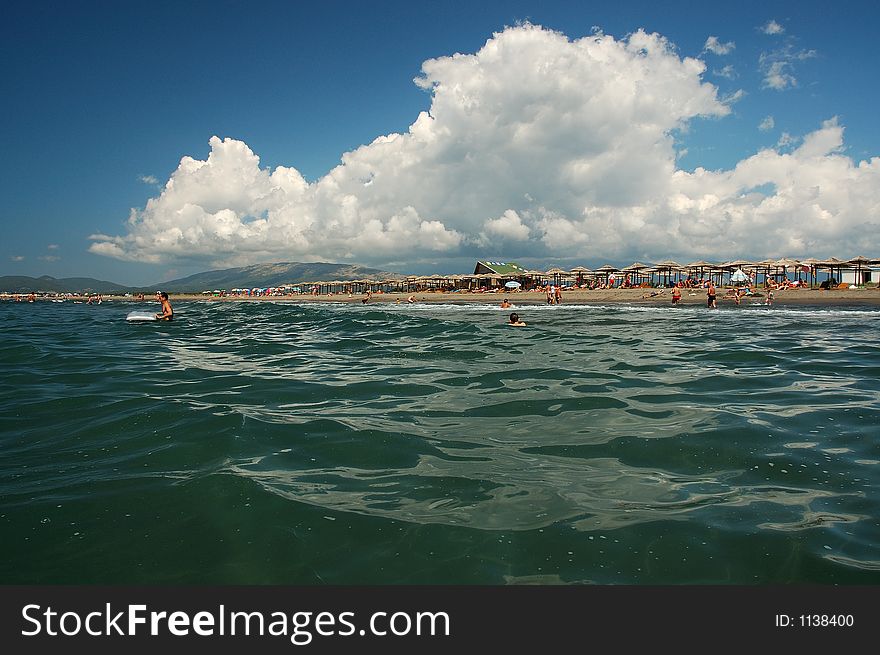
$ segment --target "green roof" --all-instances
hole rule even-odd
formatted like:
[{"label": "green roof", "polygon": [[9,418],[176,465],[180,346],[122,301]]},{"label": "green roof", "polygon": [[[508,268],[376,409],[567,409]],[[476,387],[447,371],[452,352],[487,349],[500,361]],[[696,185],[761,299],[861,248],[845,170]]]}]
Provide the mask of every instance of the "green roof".
[{"label": "green roof", "polygon": [[474,275],[478,274],[493,273],[499,275],[521,275],[526,274],[527,270],[513,262],[478,261],[475,267]]}]

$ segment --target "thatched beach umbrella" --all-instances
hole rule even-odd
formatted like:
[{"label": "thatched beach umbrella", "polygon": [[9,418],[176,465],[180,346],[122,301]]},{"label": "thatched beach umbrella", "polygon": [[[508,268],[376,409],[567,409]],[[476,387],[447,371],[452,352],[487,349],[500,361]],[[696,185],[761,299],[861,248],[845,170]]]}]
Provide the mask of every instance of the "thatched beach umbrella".
[{"label": "thatched beach umbrella", "polygon": [[713,266],[713,264],[704,260],[700,260],[698,261],[692,262],[684,266],[688,273],[689,277],[693,277],[695,272],[695,271],[699,271],[699,276],[701,280],[703,278],[703,274],[705,269],[711,269]]},{"label": "thatched beach umbrella", "polygon": [[591,269],[583,266],[578,266],[573,268],[568,272],[575,277],[575,282],[579,284],[583,283],[584,278],[589,274],[592,273]]},{"label": "thatched beach umbrella", "polygon": [[814,284],[817,272],[817,265],[819,264],[820,260],[814,258],[800,259],[800,263],[802,267],[809,267],[810,285],[811,290]]},{"label": "thatched beach umbrella", "polygon": [[679,272],[683,270],[683,266],[673,260],[665,260],[665,261],[655,264],[655,267],[659,273],[665,273],[664,278],[664,284],[668,284],[669,278],[673,271]]},{"label": "thatched beach umbrella", "polygon": [[556,267],[552,267],[554,268],[548,269],[547,274],[553,275],[554,279],[554,283],[557,287],[559,284],[560,278],[562,275],[566,275],[566,271],[562,270],[563,269]]},{"label": "thatched beach umbrella", "polygon": [[751,261],[745,260],[732,260],[734,261],[724,262],[723,267],[727,272],[730,280],[732,280],[734,273],[738,270],[752,266],[756,263]]},{"label": "thatched beach umbrella", "polygon": [[606,264],[596,269],[596,273],[604,273],[606,282],[608,285],[611,274],[620,270],[619,268],[609,264]]},{"label": "thatched beach umbrella", "polygon": [[[842,277],[842,269],[852,267],[846,262],[835,257],[831,257],[817,263],[817,269],[822,268],[828,268],[830,272],[829,274],[831,279],[834,279],[834,269],[838,268],[838,275]],[[841,282],[838,278],[836,282]]]},{"label": "thatched beach umbrella", "polygon": [[800,267],[800,261],[795,259],[789,258],[781,258],[775,261],[775,265],[778,269],[781,268],[783,273],[783,277],[787,278],[789,269],[797,268]]},{"label": "thatched beach umbrella", "polygon": [[620,270],[623,272],[629,274],[633,277],[640,277],[644,276],[644,271],[650,268],[649,265],[639,262],[635,262]]},{"label": "thatched beach umbrella", "polygon": [[527,270],[523,273],[523,277],[528,278],[530,282],[530,287],[534,288],[538,287],[540,282],[544,279],[545,273],[536,269],[530,269],[532,270]]},{"label": "thatched beach umbrella", "polygon": [[770,275],[771,269],[775,268],[775,264],[776,260],[772,259],[766,259],[761,261],[753,263],[754,270],[764,275],[764,283],[766,287],[767,281]]},{"label": "thatched beach umbrella", "polygon": [[855,265],[857,270],[856,271],[855,283],[860,285],[861,281],[861,270],[863,266],[867,266],[871,264],[872,260],[866,257],[862,256],[858,256],[846,261],[851,265]]}]

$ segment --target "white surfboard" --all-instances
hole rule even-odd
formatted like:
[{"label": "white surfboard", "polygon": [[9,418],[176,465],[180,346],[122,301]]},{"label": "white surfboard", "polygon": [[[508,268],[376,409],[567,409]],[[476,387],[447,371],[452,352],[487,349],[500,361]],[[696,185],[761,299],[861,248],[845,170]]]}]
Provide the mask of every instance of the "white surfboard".
[{"label": "white surfboard", "polygon": [[130,322],[147,322],[154,321],[158,320],[154,313],[150,312],[142,311],[132,311],[126,316],[126,320]]}]

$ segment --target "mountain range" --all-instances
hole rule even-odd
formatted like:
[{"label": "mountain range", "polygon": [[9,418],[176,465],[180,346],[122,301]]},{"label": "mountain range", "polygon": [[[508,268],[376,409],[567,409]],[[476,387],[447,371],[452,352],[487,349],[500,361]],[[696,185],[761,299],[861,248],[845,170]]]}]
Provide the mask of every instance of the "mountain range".
[{"label": "mountain range", "polygon": [[49,276],[42,276],[38,278],[26,276],[0,276],[0,292],[20,293],[39,292],[73,293],[84,292],[107,294],[112,293],[137,291],[135,289],[111,282],[89,278],[80,277],[59,279]]},{"label": "mountain range", "polygon": [[197,292],[218,289],[268,287],[318,281],[369,279],[376,280],[399,278],[400,274],[350,264],[281,262],[210,271],[142,287],[131,287],[111,282],[89,278],[54,278],[46,275],[38,278],[23,276],[0,276],[0,292],[23,293],[34,291],[66,293],[85,292],[108,294],[160,290],[174,293]]}]

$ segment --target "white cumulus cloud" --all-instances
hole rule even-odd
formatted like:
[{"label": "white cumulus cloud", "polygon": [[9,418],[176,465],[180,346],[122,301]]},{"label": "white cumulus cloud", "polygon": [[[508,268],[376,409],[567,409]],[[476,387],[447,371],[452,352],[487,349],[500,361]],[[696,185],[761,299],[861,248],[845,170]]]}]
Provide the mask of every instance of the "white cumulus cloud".
[{"label": "white cumulus cloud", "polygon": [[727,55],[736,47],[734,42],[721,43],[717,36],[709,36],[704,46],[704,52],[711,52],[717,55]]},{"label": "white cumulus cloud", "polygon": [[212,137],[206,159],[184,157],[159,194],[131,213],[122,235],[93,234],[90,251],[120,259],[162,263],[197,259],[217,264],[238,265],[270,260],[347,261],[376,265],[394,261],[398,269],[440,257],[503,256],[511,258],[664,259],[670,256],[702,258],[833,252],[845,255],[847,243],[860,238],[860,252],[879,242],[868,224],[877,221],[879,160],[856,164],[843,154],[843,129],[834,118],[809,135],[795,152],[761,151],[727,171],[678,170],[675,134],[700,117],[722,119],[741,94],[720,100],[715,87],[703,80],[706,65],[697,59],[680,56],[663,36],[638,31],[621,40],[598,32],[577,40],[534,25],[522,25],[494,34],[478,52],[426,60],[416,83],[430,94],[430,109],[420,114],[405,133],[386,134],[342,156],[341,164],[311,184],[293,167],[262,168],[258,156],[241,140]]},{"label": "white cumulus cloud", "polygon": [[727,65],[720,69],[713,69],[713,74],[719,77],[722,77],[728,79],[734,79],[737,77],[737,73],[735,69],[732,65]]},{"label": "white cumulus cloud", "polygon": [[772,130],[775,126],[775,121],[773,116],[766,116],[761,122],[757,128],[762,131],[767,131]]},{"label": "white cumulus cloud", "polygon": [[771,51],[762,52],[759,58],[759,69],[764,75],[762,87],[779,90],[798,86],[798,82],[794,74],[795,65],[799,62],[813,58],[817,56],[817,52],[813,50],[796,49],[797,39],[793,37],[785,37],[783,43]]},{"label": "white cumulus cloud", "polygon": [[497,218],[487,220],[484,225],[484,229],[489,238],[496,239],[528,240],[530,233],[530,228],[523,223],[519,215],[513,210],[506,210],[503,215]]},{"label": "white cumulus cloud", "polygon": [[774,20],[770,19],[772,20],[769,21],[759,29],[765,34],[770,35],[776,35],[784,33],[785,30],[784,27]]},{"label": "white cumulus cloud", "polygon": [[790,73],[791,67],[790,62],[784,60],[766,61],[762,59],[761,64],[764,75],[763,87],[778,90],[783,90],[797,85],[797,79]]}]

